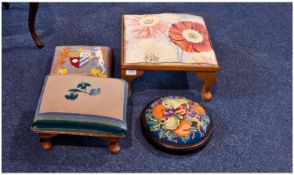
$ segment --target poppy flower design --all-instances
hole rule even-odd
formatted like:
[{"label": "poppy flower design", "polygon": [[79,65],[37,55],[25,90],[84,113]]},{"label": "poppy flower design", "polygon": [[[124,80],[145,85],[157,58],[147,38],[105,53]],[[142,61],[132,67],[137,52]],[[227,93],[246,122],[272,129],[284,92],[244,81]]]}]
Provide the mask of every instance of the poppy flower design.
[{"label": "poppy flower design", "polygon": [[133,15],[125,19],[127,19],[127,27],[128,25],[131,29],[131,32],[134,37],[138,39],[145,39],[154,38],[163,33],[167,30],[167,24],[160,20],[160,18],[156,15]]},{"label": "poppy flower design", "polygon": [[206,52],[211,50],[212,49],[209,41],[208,32],[205,26],[201,24],[196,22],[186,21],[182,21],[172,25],[169,30],[169,37],[171,41],[177,45],[183,50],[187,52]]}]

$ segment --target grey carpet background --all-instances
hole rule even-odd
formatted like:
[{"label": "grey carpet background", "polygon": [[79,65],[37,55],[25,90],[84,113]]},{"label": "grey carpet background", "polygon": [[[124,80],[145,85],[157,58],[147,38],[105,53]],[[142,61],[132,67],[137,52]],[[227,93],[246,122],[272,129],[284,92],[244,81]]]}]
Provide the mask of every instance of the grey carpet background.
[{"label": "grey carpet background", "polygon": [[[292,166],[292,14],[292,3],[261,3],[257,4],[239,3],[55,3],[42,3],[37,14],[36,29],[45,45],[44,49],[38,49],[34,44],[28,31],[27,21],[29,4],[25,3],[11,3],[11,9],[2,11],[2,148],[2,172],[292,172]],[[186,155],[175,155],[159,151],[151,146],[145,139],[142,134],[139,122],[140,113],[149,101],[161,95],[182,95],[196,101],[200,101],[201,81],[195,78],[194,72],[177,72],[149,71],[134,83],[133,95],[129,102],[128,109],[128,120],[129,134],[121,143],[122,149],[121,153],[116,155],[109,154],[105,148],[106,144],[103,140],[87,137],[58,137],[54,148],[49,152],[43,151],[40,147],[38,137],[30,131],[31,124],[45,76],[48,72],[52,60],[54,47],[58,45],[106,45],[114,48],[114,77],[120,77],[120,18],[122,14],[143,13],[163,13],[161,12],[188,13],[204,16],[210,33],[221,68],[218,74],[217,84],[213,89],[214,98],[210,103],[200,102],[209,112],[214,121],[214,134],[211,140],[205,148],[198,152]]]}]

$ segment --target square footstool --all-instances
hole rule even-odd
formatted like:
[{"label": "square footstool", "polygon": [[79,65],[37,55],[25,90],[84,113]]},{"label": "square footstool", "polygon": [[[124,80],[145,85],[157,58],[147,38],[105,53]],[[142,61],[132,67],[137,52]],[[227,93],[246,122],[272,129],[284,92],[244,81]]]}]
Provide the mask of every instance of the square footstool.
[{"label": "square footstool", "polygon": [[209,89],[214,85],[216,78],[216,73],[219,69],[219,67],[216,56],[209,37],[207,28],[204,19],[199,16],[184,14],[162,13],[164,14],[128,15],[123,15],[122,20],[122,51],[121,74],[123,79],[124,79],[131,85],[132,81],[141,76],[142,76],[145,70],[163,70],[186,71],[192,71],[196,72],[196,76],[204,82],[201,93],[202,100],[207,101],[211,100],[212,96]]},{"label": "square footstool", "polygon": [[48,150],[52,149],[52,139],[58,135],[76,135],[100,137],[109,141],[109,152],[116,153],[120,151],[119,140],[126,136],[127,130],[126,117],[128,90],[128,84],[123,80],[111,78],[103,78],[79,75],[48,75],[45,80],[44,84],[35,115],[32,127],[32,131],[40,135],[41,141],[41,145],[43,149]]},{"label": "square footstool", "polygon": [[110,47],[102,46],[56,46],[54,56],[50,72],[50,74],[78,74],[94,76],[101,77],[111,77],[112,51]]}]

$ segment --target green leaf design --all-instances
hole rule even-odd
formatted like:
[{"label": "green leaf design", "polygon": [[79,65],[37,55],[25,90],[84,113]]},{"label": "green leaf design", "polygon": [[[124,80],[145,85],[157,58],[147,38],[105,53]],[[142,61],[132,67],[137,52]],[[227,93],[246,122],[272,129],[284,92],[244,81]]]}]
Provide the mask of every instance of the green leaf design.
[{"label": "green leaf design", "polygon": [[66,99],[69,100],[73,101],[74,100],[78,97],[78,94],[71,93],[68,95],[67,93],[65,96]]},{"label": "green leaf design", "polygon": [[182,140],[185,144],[190,138],[190,134],[186,135],[185,137],[181,137]]},{"label": "green leaf design", "polygon": [[88,93],[87,88],[89,86],[91,86],[91,84],[86,82],[82,82],[77,85],[77,88],[72,88],[67,91],[71,94],[67,94],[66,93],[65,98],[69,100],[74,100],[78,97],[78,93],[81,92],[87,94],[91,95],[89,96],[94,96],[98,95],[101,91],[101,88],[97,88],[91,89]]},{"label": "green leaf design", "polygon": [[72,93],[77,92],[83,92],[81,90],[77,89],[69,89],[68,91]]},{"label": "green leaf design", "polygon": [[185,118],[180,114],[174,114],[174,116],[181,120],[181,119]]},{"label": "green leaf design", "polygon": [[158,128],[150,128],[150,131],[158,131],[160,129]]},{"label": "green leaf design", "polygon": [[166,130],[172,130],[177,128],[180,122],[181,121],[177,118],[176,117],[172,118],[168,118],[163,125],[162,128]]},{"label": "green leaf design", "polygon": [[78,84],[77,87],[77,88],[86,89],[87,86],[91,86],[92,85],[86,82],[82,82]]}]

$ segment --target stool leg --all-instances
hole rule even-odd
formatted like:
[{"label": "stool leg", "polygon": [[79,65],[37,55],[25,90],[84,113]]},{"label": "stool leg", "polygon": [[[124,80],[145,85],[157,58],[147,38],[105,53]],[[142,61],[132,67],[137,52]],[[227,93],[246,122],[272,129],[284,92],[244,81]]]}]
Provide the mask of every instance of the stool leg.
[{"label": "stool leg", "polygon": [[57,136],[56,135],[48,134],[39,134],[41,145],[42,148],[47,151],[51,150],[53,146],[53,137]]},{"label": "stool leg", "polygon": [[108,149],[111,153],[116,154],[120,152],[121,148],[119,142],[120,139],[116,139],[118,138],[114,139],[107,139],[108,141]]},{"label": "stool leg", "polygon": [[139,70],[141,71],[136,70],[136,75],[127,75],[126,72],[128,70],[121,70],[121,78],[127,81],[129,86],[129,97],[131,96],[132,82],[136,79],[140,77],[144,74],[144,71]]},{"label": "stool leg", "polygon": [[207,101],[207,102],[211,100],[212,99],[212,95],[210,91],[209,91],[214,84],[215,84],[216,78],[216,72],[196,72],[196,76],[203,81],[204,84],[203,84],[201,92],[201,98],[203,101]]}]

